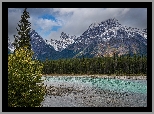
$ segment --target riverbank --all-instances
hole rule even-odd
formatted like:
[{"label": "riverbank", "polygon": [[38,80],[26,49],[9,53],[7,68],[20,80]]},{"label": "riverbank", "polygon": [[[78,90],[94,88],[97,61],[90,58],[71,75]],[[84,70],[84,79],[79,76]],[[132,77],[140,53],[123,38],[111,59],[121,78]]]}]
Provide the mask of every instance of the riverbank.
[{"label": "riverbank", "polygon": [[134,80],[124,81],[106,80],[94,78],[89,79],[89,78],[82,77],[75,80],[74,80],[72,76],[71,78],[65,77],[65,79],[60,76],[59,77],[53,76],[54,77],[51,76],[49,80],[45,82],[47,89],[44,101],[41,103],[42,107],[146,107],[147,105],[146,84],[146,80]]},{"label": "riverbank", "polygon": [[140,94],[132,94],[125,92],[127,93],[119,93],[112,91],[96,89],[90,89],[76,90],[72,88],[59,88],[53,87],[52,86],[46,95],[45,100],[41,103],[42,105],[42,107],[146,107],[147,105],[147,99],[146,95]]},{"label": "riverbank", "polygon": [[134,75],[129,76],[125,76],[121,75],[122,76],[110,75],[111,76],[107,75],[97,74],[92,75],[86,74],[83,75],[79,74],[43,74],[42,76],[48,77],[49,76],[61,76],[76,77],[87,77],[98,78],[96,77],[106,78],[121,79],[128,79],[143,80],[147,80],[147,76],[143,75],[145,76],[140,75],[132,76]]}]

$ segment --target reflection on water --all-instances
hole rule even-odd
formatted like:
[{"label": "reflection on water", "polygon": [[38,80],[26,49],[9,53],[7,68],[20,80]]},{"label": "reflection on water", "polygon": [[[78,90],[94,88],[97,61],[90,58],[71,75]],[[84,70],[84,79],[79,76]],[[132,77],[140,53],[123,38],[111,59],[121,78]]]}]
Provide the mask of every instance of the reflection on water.
[{"label": "reflection on water", "polygon": [[147,96],[147,81],[145,80],[136,80],[128,79],[130,80],[113,79],[97,77],[98,78],[90,77],[83,77],[79,76],[74,77],[68,76],[47,76],[49,77],[45,77],[44,76],[45,80],[44,82],[48,89],[48,93],[46,94],[45,99],[42,103],[43,106],[55,107],[84,107],[88,106],[96,107],[94,106],[107,107],[118,106],[120,107],[125,106],[123,107],[129,106],[127,107],[133,106],[131,107],[140,106],[146,106]]}]

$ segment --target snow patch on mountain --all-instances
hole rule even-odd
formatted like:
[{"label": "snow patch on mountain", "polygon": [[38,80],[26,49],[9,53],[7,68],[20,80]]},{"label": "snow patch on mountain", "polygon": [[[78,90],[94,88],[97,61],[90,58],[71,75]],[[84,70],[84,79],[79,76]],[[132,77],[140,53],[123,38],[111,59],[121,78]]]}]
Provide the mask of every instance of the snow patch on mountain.
[{"label": "snow patch on mountain", "polygon": [[13,45],[9,37],[8,39],[8,48],[11,52],[11,53],[15,51],[13,50],[15,50]]},{"label": "snow patch on mountain", "polygon": [[[52,40],[54,39],[48,40],[44,40],[36,31],[32,29],[30,32],[31,43],[32,49],[33,50],[36,57],[43,60],[47,58],[55,59],[59,59],[60,57],[65,58],[67,55],[67,58],[72,57],[77,57],[82,55],[86,55],[88,57],[101,56],[108,55],[112,55],[112,53],[116,50],[119,54],[120,55],[126,54],[130,51],[133,53],[137,53],[146,54],[147,42],[147,29],[141,29],[124,26],[119,23],[117,19],[113,18],[114,19],[110,19],[100,22],[102,23],[92,23],[83,34],[78,37],[67,34],[63,32],[62,32],[60,36],[60,40]],[[8,49],[14,52],[14,48],[12,44],[8,38]]]},{"label": "snow patch on mountain", "polygon": [[50,41],[48,40],[46,40],[46,43],[52,46],[53,46],[56,51],[61,51],[68,47],[68,45],[73,44],[75,39],[76,39],[76,38],[75,34],[74,36],[69,36],[69,34],[67,35],[66,33],[62,32],[60,38],[60,40],[55,40],[51,39]]}]

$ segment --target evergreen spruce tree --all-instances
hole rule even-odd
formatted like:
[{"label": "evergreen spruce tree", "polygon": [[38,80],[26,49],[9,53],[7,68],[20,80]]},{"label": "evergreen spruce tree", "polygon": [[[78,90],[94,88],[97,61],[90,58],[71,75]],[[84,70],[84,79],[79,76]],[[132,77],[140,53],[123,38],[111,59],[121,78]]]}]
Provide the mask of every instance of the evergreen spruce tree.
[{"label": "evergreen spruce tree", "polygon": [[29,17],[30,19],[29,12],[26,11],[27,8],[25,8],[22,15],[21,16],[21,20],[19,21],[20,23],[19,25],[18,23],[19,29],[16,28],[18,32],[18,36],[16,35],[14,35],[15,40],[13,44],[15,47],[15,49],[18,49],[20,47],[24,47],[25,46],[29,49],[31,49],[30,38],[30,37],[29,33],[31,28],[30,29],[31,24],[28,20]]},{"label": "evergreen spruce tree", "polygon": [[42,63],[39,62],[41,61],[35,60],[33,58],[34,53],[31,49],[29,41],[30,41],[29,36],[29,32],[28,32],[30,28],[29,27],[28,22],[26,19],[28,16],[29,18],[28,14],[25,9],[22,16],[20,30],[22,31],[18,31],[18,34],[22,36],[20,37],[15,37],[15,44],[16,48],[13,54],[9,54],[8,57],[8,106],[11,107],[35,107],[40,106],[42,101],[43,101],[45,93],[45,88],[43,85],[41,78],[42,75],[41,75],[43,67]]}]

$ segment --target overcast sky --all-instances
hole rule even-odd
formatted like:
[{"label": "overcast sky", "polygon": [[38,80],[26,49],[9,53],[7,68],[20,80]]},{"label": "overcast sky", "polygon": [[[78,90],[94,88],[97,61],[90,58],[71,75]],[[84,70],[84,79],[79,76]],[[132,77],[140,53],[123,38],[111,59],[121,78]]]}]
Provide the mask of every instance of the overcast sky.
[{"label": "overcast sky", "polygon": [[[60,36],[61,32],[65,32],[66,34],[79,36],[88,28],[90,24],[95,23],[93,22],[99,23],[106,20],[110,18],[114,18],[118,19],[119,23],[126,26],[131,27],[139,28],[140,29],[147,28],[147,9],[145,8],[28,8],[27,11],[29,12],[30,16],[31,28],[35,30],[42,38],[50,40],[51,39],[60,39]],[[14,39],[13,35],[17,34],[16,28],[18,28],[17,22],[18,24],[19,22],[24,8],[9,8],[8,11],[8,35],[12,42]]]}]

